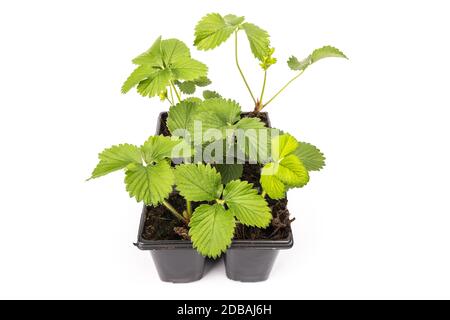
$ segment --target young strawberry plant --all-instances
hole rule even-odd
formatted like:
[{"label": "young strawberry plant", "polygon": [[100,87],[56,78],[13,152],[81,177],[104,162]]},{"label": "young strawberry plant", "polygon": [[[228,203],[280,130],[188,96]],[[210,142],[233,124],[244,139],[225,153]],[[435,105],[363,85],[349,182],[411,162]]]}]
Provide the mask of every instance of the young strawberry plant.
[{"label": "young strawberry plant", "polygon": [[[303,60],[299,60],[293,55],[288,61],[289,68],[298,73],[285,84],[282,88],[266,101],[264,99],[268,73],[269,68],[277,62],[277,58],[273,57],[275,50],[270,43],[270,37],[268,32],[252,23],[246,22],[244,17],[240,17],[232,14],[223,16],[218,13],[212,13],[203,17],[198,23],[195,29],[195,38],[194,45],[200,50],[208,50],[216,48],[226,41],[232,36],[234,36],[234,47],[235,63],[241,77],[253,101],[255,107],[253,112],[257,113],[271,103],[293,82],[301,76],[310,65],[324,58],[333,57],[347,58],[346,55],[336,48],[331,46],[325,46],[315,50]],[[241,32],[245,33],[254,57],[258,60],[263,71],[263,82],[260,95],[256,96],[250,86],[239,63],[238,48],[238,39]]]},{"label": "young strawberry plant", "polygon": [[169,196],[173,189],[175,178],[170,162],[174,155],[181,157],[188,157],[191,155],[184,150],[189,150],[181,139],[159,136],[155,136],[150,138],[140,147],[129,144],[120,144],[106,149],[99,154],[99,162],[93,171],[90,179],[95,179],[113,172],[121,170],[125,170],[125,179],[126,189],[131,197],[134,197],[138,202],[142,202],[146,205],[156,206],[160,204],[165,206],[176,218],[187,223],[187,220],[166,200]]},{"label": "young strawberry plant", "polygon": [[251,184],[245,181],[235,180],[223,185],[221,175],[210,165],[185,164],[178,166],[175,170],[176,187],[180,194],[189,201],[208,202],[196,208],[190,220],[189,231],[194,247],[203,255],[215,258],[225,251],[231,243],[235,230],[236,222],[249,226],[264,228],[268,226],[273,217],[266,201]]},{"label": "young strawberry plant", "polygon": [[[122,144],[106,149],[99,154],[99,161],[91,176],[91,180],[119,170],[125,170],[125,185],[129,195],[146,206],[144,223],[151,223],[156,221],[158,225],[143,225],[139,232],[153,231],[148,238],[152,241],[181,241],[196,249],[202,256],[217,258],[231,246],[234,240],[261,240],[286,239],[286,234],[279,233],[282,228],[290,231],[289,213],[286,207],[286,195],[289,189],[304,187],[309,181],[311,172],[321,170],[325,165],[325,157],[319,149],[308,143],[299,141],[289,133],[270,127],[267,114],[260,111],[270,104],[314,63],[328,57],[348,58],[339,50],[331,46],[325,46],[314,51],[302,61],[292,55],[286,63],[296,74],[267,100],[265,91],[270,68],[277,63],[268,32],[239,16],[212,13],[203,17],[196,25],[194,45],[199,50],[215,49],[230,38],[234,37],[234,61],[239,74],[253,101],[252,112],[244,113],[238,102],[223,97],[215,91],[205,90],[197,97],[198,90],[211,84],[206,65],[192,58],[190,50],[181,40],[158,38],[149,49],[132,60],[136,67],[122,86],[122,92],[127,94],[133,87],[144,97],[157,97],[170,103],[169,111],[163,116],[159,134],[151,137],[141,146]],[[241,34],[245,34],[253,54],[262,69],[262,85],[260,94],[256,96],[245,76],[239,61],[239,40]],[[160,249],[159,245],[153,245],[151,250]],[[167,248],[173,250],[174,243]]]}]

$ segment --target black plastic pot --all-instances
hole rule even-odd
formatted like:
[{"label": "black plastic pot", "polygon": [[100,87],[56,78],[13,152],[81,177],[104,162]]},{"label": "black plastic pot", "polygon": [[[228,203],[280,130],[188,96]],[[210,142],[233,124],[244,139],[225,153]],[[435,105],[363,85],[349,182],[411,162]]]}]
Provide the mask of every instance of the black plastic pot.
[{"label": "black plastic pot", "polygon": [[136,246],[142,250],[149,250],[151,254],[158,273],[161,280],[166,282],[181,283],[193,282],[201,279],[203,275],[205,263],[205,258],[198,253],[192,246],[191,241],[181,240],[167,240],[153,241],[147,240],[142,237],[144,230],[147,213],[150,208],[144,206],[141,217]]},{"label": "black plastic pot", "polygon": [[[145,240],[142,236],[144,230],[147,212],[152,209],[144,206],[138,233],[138,239],[136,245],[140,250],[149,250],[152,256],[159,275],[162,281],[178,283],[183,283],[196,281],[201,279],[204,272],[206,259],[193,249],[191,241],[181,240],[169,240],[153,241]],[[280,250],[292,248],[293,244],[293,239],[292,232],[289,232],[288,238],[284,240],[235,240],[224,256],[227,277],[232,280],[246,282],[257,282],[267,280]],[[167,117],[167,112],[162,112],[159,116],[157,126],[157,135],[162,134],[162,123]],[[267,119],[270,127],[270,121],[267,115]]]},{"label": "black plastic pot", "polygon": [[285,249],[290,249],[293,245],[293,237],[291,231],[287,240],[278,240],[274,241],[268,240],[259,240],[255,241],[247,240],[235,240],[224,256],[227,277],[232,280],[244,282],[257,282],[267,280],[280,250]]}]

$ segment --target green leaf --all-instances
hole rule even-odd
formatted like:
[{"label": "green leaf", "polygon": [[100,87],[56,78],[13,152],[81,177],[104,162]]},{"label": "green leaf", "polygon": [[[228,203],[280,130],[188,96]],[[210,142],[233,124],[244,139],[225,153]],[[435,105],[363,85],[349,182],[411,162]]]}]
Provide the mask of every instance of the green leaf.
[{"label": "green leaf", "polygon": [[130,75],[124,83],[121,89],[122,93],[126,93],[142,81],[150,77],[154,77],[159,71],[159,70],[150,65],[141,65],[136,68]]},{"label": "green leaf", "polygon": [[295,150],[294,154],[299,158],[305,167],[309,171],[318,171],[322,169],[325,165],[325,158],[322,152],[316,147],[311,144],[304,142],[299,142],[299,147]]},{"label": "green leaf", "polygon": [[[180,136],[180,134],[193,133],[193,122],[195,115],[197,112],[197,103],[190,101],[185,100],[170,108],[167,121],[167,125],[172,135]],[[182,133],[181,130],[185,130]]]},{"label": "green leaf", "polygon": [[217,129],[223,129],[232,127],[240,118],[241,109],[238,103],[234,101],[230,100],[226,100],[221,98],[215,98],[213,99],[208,99],[198,106],[198,112],[197,120],[202,121],[203,129],[205,131],[212,128]]},{"label": "green leaf", "polygon": [[262,129],[266,127],[265,123],[263,122],[258,118],[251,118],[247,117],[239,120],[239,121],[236,125],[237,128],[242,129]]},{"label": "green leaf", "polygon": [[162,40],[158,38],[149,50],[140,55],[133,60],[134,63],[139,65],[128,78],[122,87],[122,92],[126,93],[132,88],[137,85],[137,90],[141,95],[151,97],[156,96],[165,91],[171,81],[182,80],[188,81],[206,77],[208,71],[207,66],[200,62],[191,58],[189,49],[182,41],[175,39]]},{"label": "green leaf", "polygon": [[298,148],[299,144],[297,140],[292,136],[288,134],[284,134],[277,136],[272,139],[271,147],[272,157],[274,161],[277,161],[283,158],[292,153]]},{"label": "green leaf", "polygon": [[218,98],[222,98],[222,96],[218,93],[215,91],[214,91],[207,90],[203,91],[203,97],[205,100],[210,99]]},{"label": "green leaf", "polygon": [[267,139],[270,139],[270,132],[263,122],[257,118],[242,118],[236,125],[237,128],[242,130],[236,131],[236,135],[239,149],[245,156],[244,160],[239,154],[239,159],[247,161],[257,162],[262,163],[266,161],[270,155],[268,147],[269,145]]},{"label": "green leaf", "polygon": [[289,187],[302,187],[309,182],[309,176],[308,172],[301,162],[298,157],[292,154],[283,158],[279,163],[275,165],[276,171],[275,175],[282,182]]},{"label": "green leaf", "polygon": [[182,82],[177,82],[176,85],[178,86],[182,93],[190,95],[195,93],[196,89],[195,83],[192,81],[186,81]]},{"label": "green leaf", "polygon": [[222,205],[218,204],[211,205],[203,204],[198,207],[194,212],[189,225],[190,227],[189,234],[193,243],[193,247],[197,249],[202,255],[212,258],[218,258],[231,244],[235,228],[235,220],[232,214],[224,209]]},{"label": "green leaf", "polygon": [[196,165],[194,164],[184,164],[176,167],[175,171],[176,183],[176,188],[184,198],[190,201],[211,201],[219,198],[223,189],[220,174],[209,164],[205,165],[201,164]]},{"label": "green leaf", "polygon": [[260,182],[263,189],[268,195],[271,198],[276,200],[280,199],[285,198],[286,193],[286,189],[285,184],[276,177],[274,173],[275,163],[267,163],[263,168],[261,174]]},{"label": "green leaf", "polygon": [[126,182],[126,189],[129,193],[131,197],[135,197],[138,202],[143,201],[145,205],[151,205],[156,206],[167,198],[172,191],[173,190],[174,178],[173,170],[167,161],[163,161],[153,165],[145,166],[141,165],[137,165],[126,171],[125,184]]},{"label": "green leaf", "polygon": [[185,141],[178,139],[174,137],[168,137],[160,135],[161,136],[152,136],[145,142],[141,148],[146,163],[151,164],[166,159],[176,158],[180,154],[174,155],[174,148],[178,146]]},{"label": "green leaf", "polygon": [[248,40],[250,44],[251,50],[254,55],[259,61],[264,62],[265,58],[269,56],[271,51],[270,44],[270,37],[268,32],[253,24],[249,23],[244,23],[241,27],[246,33]]},{"label": "green leaf", "polygon": [[183,100],[184,101],[188,103],[192,103],[196,105],[197,105],[203,102],[203,100],[197,97],[189,97]]},{"label": "green leaf", "polygon": [[224,190],[223,197],[231,213],[243,224],[249,226],[254,226],[264,228],[268,226],[272,218],[271,210],[263,197],[258,194],[257,190],[253,188],[253,185],[245,181],[234,180],[227,184]]},{"label": "green leaf", "polygon": [[225,184],[229,183],[231,181],[240,179],[243,173],[243,164],[216,164],[215,166],[217,170],[220,174],[222,178],[222,183]]},{"label": "green leaf", "polygon": [[298,71],[305,70],[310,64],[310,57],[307,57],[306,59],[299,61],[295,56],[291,56],[288,61],[288,65],[291,70]]},{"label": "green leaf", "polygon": [[158,37],[156,41],[153,44],[148,50],[132,60],[133,64],[144,65],[153,65],[162,66],[161,53],[161,45],[162,37]]},{"label": "green leaf", "polygon": [[224,16],[224,19],[227,24],[233,26],[238,26],[244,22],[245,18],[242,16],[238,16],[231,14],[229,14]]},{"label": "green leaf", "polygon": [[336,48],[331,46],[324,46],[324,47],[314,50],[312,54],[311,55],[311,63],[315,63],[319,60],[330,57],[338,57],[348,59],[346,55],[343,52]]},{"label": "green leaf", "polygon": [[172,63],[172,67],[170,69],[174,75],[174,79],[181,80],[193,80],[206,75],[208,71],[208,69],[206,65],[196,60],[189,58],[181,59]]},{"label": "green leaf", "polygon": [[162,69],[164,70],[159,70],[153,73],[146,79],[140,82],[137,87],[137,91],[143,96],[147,96],[152,97],[157,96],[163,91],[170,85],[170,81],[172,77],[171,71],[168,69]]},{"label": "green leaf", "polygon": [[126,168],[129,165],[134,163],[138,164],[142,164],[142,157],[140,149],[136,146],[128,144],[121,144],[104,150],[98,156],[100,161],[92,173],[91,179],[100,177],[115,171]]},{"label": "green leaf", "polygon": [[170,67],[171,64],[188,59],[191,57],[189,48],[187,47],[185,43],[177,39],[169,39],[161,41],[161,56],[165,66]]},{"label": "green leaf", "polygon": [[203,17],[198,23],[195,29],[195,36],[194,45],[200,50],[207,50],[215,48],[227,40],[231,36],[233,32],[237,30],[239,24],[243,22],[244,18],[232,15],[228,15],[224,17],[217,13],[212,13]]},{"label": "green leaf", "polygon": [[314,50],[311,55],[304,59],[300,61],[294,56],[290,57],[288,61],[288,65],[292,70],[299,71],[304,70],[312,64],[322,59],[332,57],[336,57],[348,59],[345,54],[338,49],[334,47],[330,46],[324,46],[324,47]]},{"label": "green leaf", "polygon": [[210,79],[208,77],[204,76],[194,80],[195,85],[199,87],[205,87],[211,84],[212,83]]}]

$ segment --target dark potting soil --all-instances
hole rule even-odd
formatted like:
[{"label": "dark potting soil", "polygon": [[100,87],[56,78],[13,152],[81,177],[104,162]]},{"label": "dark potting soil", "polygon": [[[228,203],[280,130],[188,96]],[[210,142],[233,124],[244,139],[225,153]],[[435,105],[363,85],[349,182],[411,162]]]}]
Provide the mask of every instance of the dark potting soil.
[{"label": "dark potting soil", "polygon": [[[287,208],[287,199],[277,200],[272,200],[267,197],[266,199],[272,211],[273,218],[271,224],[265,229],[249,227],[239,224],[237,225],[234,240],[284,240],[289,236],[291,220],[289,212]],[[147,213],[142,237],[147,240],[189,240],[188,230],[184,223],[174,218],[170,211],[163,206],[156,207],[147,207]],[[260,180],[261,165],[255,164],[244,164],[244,169],[242,179],[254,184],[254,188],[261,189]],[[175,192],[167,199],[181,214],[185,209],[185,199]],[[170,136],[170,133],[166,125],[167,113],[161,115],[160,135]],[[257,117],[263,121],[268,127],[269,125],[266,113],[260,113],[256,114],[251,112],[249,113],[243,113],[241,117]],[[193,209],[200,204],[192,203]]]},{"label": "dark potting soil", "polygon": [[[264,229],[249,227],[239,224],[237,225],[234,240],[285,240],[289,235],[291,221],[289,217],[289,212],[287,208],[287,199],[277,200],[268,199],[269,206],[272,211],[273,218],[270,226]],[[182,222],[174,218],[172,214],[162,205],[157,207],[148,207],[146,217],[143,234],[143,238],[147,240],[189,240],[188,229]],[[168,201],[181,213],[185,207],[185,201],[179,194],[175,193],[170,196]]]}]

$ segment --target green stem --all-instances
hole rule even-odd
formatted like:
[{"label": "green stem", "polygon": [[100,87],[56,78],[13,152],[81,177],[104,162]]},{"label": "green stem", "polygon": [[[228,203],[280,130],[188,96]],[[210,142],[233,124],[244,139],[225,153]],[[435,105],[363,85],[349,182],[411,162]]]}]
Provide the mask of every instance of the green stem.
[{"label": "green stem", "polygon": [[171,101],[172,107],[174,104],[174,99],[172,86],[170,86],[170,91]]},{"label": "green stem", "polygon": [[186,219],[179,213],[178,212],[170,203],[165,200],[162,203],[176,218],[184,222],[185,223],[187,223]]},{"label": "green stem", "polygon": [[173,106],[174,104],[173,99],[172,99],[167,96],[166,99],[170,104],[170,106]]},{"label": "green stem", "polygon": [[235,31],[235,59],[236,65],[243,80],[252,98],[255,105],[257,104],[257,102],[245,77],[241,68],[239,64],[238,55],[238,31]]},{"label": "green stem", "polygon": [[264,199],[265,198],[267,194],[266,191],[263,191],[261,195]]},{"label": "green stem", "polygon": [[189,219],[192,217],[192,205],[191,201],[186,200],[187,212]]},{"label": "green stem", "polygon": [[304,70],[303,69],[300,73],[293,78],[284,86],[266,103],[263,105],[261,109],[262,109],[272,102],[275,98],[279,95],[293,82],[303,74]]},{"label": "green stem", "polygon": [[178,92],[173,82],[174,81],[170,81],[170,83],[177,97],[179,103],[180,101],[181,103],[181,96]]},{"label": "green stem", "polygon": [[263,99],[265,91],[266,84],[267,78],[267,70],[265,70],[264,73],[264,79],[262,89],[261,95],[259,101],[259,102],[262,106],[263,100]]}]

